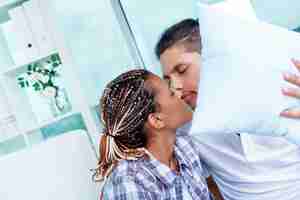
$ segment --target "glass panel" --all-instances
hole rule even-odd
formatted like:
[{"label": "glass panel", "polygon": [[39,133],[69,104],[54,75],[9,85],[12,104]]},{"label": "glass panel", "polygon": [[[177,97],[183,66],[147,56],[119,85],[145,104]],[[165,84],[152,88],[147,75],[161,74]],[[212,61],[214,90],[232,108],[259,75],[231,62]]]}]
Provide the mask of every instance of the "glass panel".
[{"label": "glass panel", "polygon": [[160,74],[160,65],[154,54],[155,45],[159,37],[164,30],[169,26],[183,19],[188,18],[193,18],[196,16],[195,3],[198,1],[194,0],[177,1],[167,0],[162,1],[160,0],[145,1],[135,0],[120,0],[123,7],[127,17],[130,25],[133,31],[144,60],[147,69],[151,69],[150,70]]},{"label": "glass panel", "polygon": [[99,98],[103,89],[104,85],[114,77],[124,71],[134,67],[134,62],[131,57],[124,38],[114,14],[109,0],[100,1],[98,0],[76,1],[68,2],[70,1],[52,0],[52,4],[56,21],[59,28],[63,34],[76,65],[74,66],[79,74],[79,78],[90,105],[92,107],[98,104]]},{"label": "glass panel", "polygon": [[45,127],[41,128],[41,132],[44,139],[45,139],[56,136],[62,134],[66,132],[71,132],[75,130],[86,130],[86,126],[82,118],[81,114],[78,113],[65,118],[57,122]]},{"label": "glass panel", "polygon": [[[272,0],[225,0],[227,1],[221,0],[200,0],[201,2],[213,4],[216,3],[223,2],[231,4],[235,4],[246,5],[244,4],[252,5],[252,9],[253,9],[255,13],[257,18],[263,21],[281,26],[285,27],[289,29],[299,31],[300,23],[300,15],[299,11],[300,7],[300,2],[297,0],[274,1]],[[235,9],[237,12],[242,13],[239,9]]]},{"label": "glass panel", "polygon": [[26,148],[26,143],[23,136],[22,135],[18,135],[18,136],[11,138],[3,142],[0,142],[0,157],[7,154],[12,153],[19,150]]},{"label": "glass panel", "polygon": [[255,10],[257,17],[262,20],[270,23],[275,24],[286,27],[290,29],[295,29],[299,27],[300,25],[300,1],[298,0],[272,1],[274,0],[251,0],[253,6]]}]

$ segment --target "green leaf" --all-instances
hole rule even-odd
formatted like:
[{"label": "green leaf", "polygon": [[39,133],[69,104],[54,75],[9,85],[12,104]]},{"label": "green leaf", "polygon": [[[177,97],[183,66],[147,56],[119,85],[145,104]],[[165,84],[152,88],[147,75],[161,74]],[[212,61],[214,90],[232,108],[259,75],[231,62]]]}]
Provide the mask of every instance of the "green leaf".
[{"label": "green leaf", "polygon": [[29,82],[27,80],[25,83],[28,88],[29,86]]},{"label": "green leaf", "polygon": [[41,89],[41,88],[40,84],[36,82],[36,84],[35,82],[32,86],[34,87],[35,91],[37,91]]},{"label": "green leaf", "polygon": [[59,55],[57,55],[58,58],[57,59],[59,64],[61,64],[61,62],[62,64],[61,59]]},{"label": "green leaf", "polygon": [[19,83],[22,89],[23,88],[25,87],[25,84],[22,80],[22,82],[19,82]]},{"label": "green leaf", "polygon": [[30,63],[27,67],[28,71],[32,71],[32,65]]},{"label": "green leaf", "polygon": [[42,73],[44,76],[48,76],[49,74],[49,70],[44,69],[42,72]]},{"label": "green leaf", "polygon": [[16,79],[20,81],[24,80],[24,77],[19,77]]},{"label": "green leaf", "polygon": [[56,72],[57,71],[51,70],[49,74],[51,77],[56,77],[60,75]]},{"label": "green leaf", "polygon": [[36,65],[34,65],[32,69],[33,72],[36,72]]},{"label": "green leaf", "polygon": [[38,72],[38,69],[39,71],[41,67],[39,63],[37,61],[35,64],[34,62],[33,69],[34,72]]},{"label": "green leaf", "polygon": [[58,54],[53,54],[55,55],[51,55],[51,61],[54,62],[58,60],[57,55]]},{"label": "green leaf", "polygon": [[53,68],[60,66],[59,65],[59,63],[55,62],[52,64]]}]

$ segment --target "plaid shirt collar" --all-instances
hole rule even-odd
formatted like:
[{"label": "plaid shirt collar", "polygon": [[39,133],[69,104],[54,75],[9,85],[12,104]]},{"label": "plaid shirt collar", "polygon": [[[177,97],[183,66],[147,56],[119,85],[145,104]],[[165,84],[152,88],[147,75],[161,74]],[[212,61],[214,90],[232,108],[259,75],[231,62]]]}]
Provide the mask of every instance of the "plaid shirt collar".
[{"label": "plaid shirt collar", "polygon": [[[146,164],[147,168],[158,178],[158,180],[168,187],[172,187],[176,178],[179,174],[173,170],[172,170],[167,166],[158,161],[149,151],[150,157],[151,158],[143,160],[147,163]],[[188,159],[189,157],[188,155],[184,155],[182,151],[175,144],[174,150],[175,156],[178,162],[179,168],[181,173],[184,171],[191,173],[192,169],[192,164],[190,160]]]}]

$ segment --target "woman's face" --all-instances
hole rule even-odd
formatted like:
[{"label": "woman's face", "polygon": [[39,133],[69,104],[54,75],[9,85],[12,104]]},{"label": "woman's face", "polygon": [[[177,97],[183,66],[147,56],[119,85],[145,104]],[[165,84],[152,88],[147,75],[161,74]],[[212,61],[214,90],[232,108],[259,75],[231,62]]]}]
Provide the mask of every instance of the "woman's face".
[{"label": "woman's face", "polygon": [[186,123],[192,120],[192,112],[189,106],[172,91],[167,84],[167,83],[157,76],[153,74],[151,74],[148,80],[149,81],[154,91],[156,104],[158,104],[158,108],[157,111],[162,118],[164,122],[165,128],[170,129],[176,129],[180,127]]}]

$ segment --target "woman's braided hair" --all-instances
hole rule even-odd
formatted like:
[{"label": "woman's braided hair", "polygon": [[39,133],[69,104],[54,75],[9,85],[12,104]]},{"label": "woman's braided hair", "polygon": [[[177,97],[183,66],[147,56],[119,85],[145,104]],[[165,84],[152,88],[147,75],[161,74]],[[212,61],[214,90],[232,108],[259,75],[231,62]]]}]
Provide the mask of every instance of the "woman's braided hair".
[{"label": "woman's braided hair", "polygon": [[147,138],[144,130],[144,126],[149,114],[155,112],[155,105],[153,93],[150,88],[146,88],[145,83],[151,73],[145,70],[139,69],[137,70],[132,70],[122,74],[109,83],[105,89],[100,101],[101,110],[104,127],[104,134],[101,138],[99,150],[100,150],[100,158],[95,176],[96,180],[102,180],[107,178],[116,164],[122,159],[133,160],[145,156],[145,147]]}]

